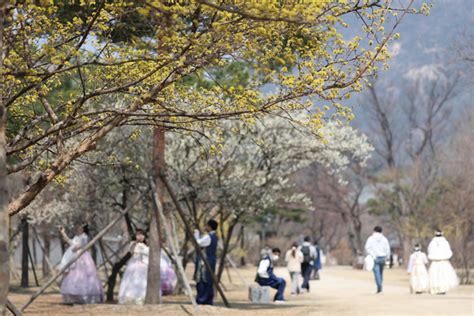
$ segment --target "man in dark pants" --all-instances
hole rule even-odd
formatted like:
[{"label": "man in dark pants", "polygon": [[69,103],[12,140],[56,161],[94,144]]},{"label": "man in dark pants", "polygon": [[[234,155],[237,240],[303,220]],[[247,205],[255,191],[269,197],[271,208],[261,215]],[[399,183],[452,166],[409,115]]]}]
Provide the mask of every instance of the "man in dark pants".
[{"label": "man in dark pants", "polygon": [[380,226],[376,226],[373,233],[367,240],[365,247],[367,254],[371,256],[374,260],[374,268],[373,268],[377,290],[377,294],[382,292],[383,274],[386,258],[390,257],[390,247],[389,243],[387,239],[382,233],[382,229]]},{"label": "man in dark pants", "polygon": [[198,253],[196,255],[196,267],[195,276],[197,293],[196,302],[203,305],[213,305],[214,291],[211,273],[214,274],[217,260],[216,254],[217,250],[218,239],[216,235],[216,231],[218,224],[216,221],[211,219],[207,223],[205,230],[208,234],[201,236],[198,230],[195,231],[195,237],[200,247],[203,248],[205,256],[212,270],[210,271],[207,269],[205,264]]},{"label": "man in dark pants", "polygon": [[313,267],[313,262],[316,258],[316,253],[315,248],[311,245],[309,236],[305,236],[303,244],[298,248],[303,254],[303,261],[301,265],[302,274],[303,278],[302,291],[306,291],[309,292],[309,279],[310,279]]},{"label": "man in dark pants", "polygon": [[278,290],[274,297],[275,304],[284,303],[284,292],[286,285],[286,281],[282,278],[278,278],[273,272],[273,263],[277,261],[281,253],[280,248],[273,248],[271,256],[268,254],[263,257],[259,263],[258,267],[257,274],[255,281],[262,286],[269,286]]}]

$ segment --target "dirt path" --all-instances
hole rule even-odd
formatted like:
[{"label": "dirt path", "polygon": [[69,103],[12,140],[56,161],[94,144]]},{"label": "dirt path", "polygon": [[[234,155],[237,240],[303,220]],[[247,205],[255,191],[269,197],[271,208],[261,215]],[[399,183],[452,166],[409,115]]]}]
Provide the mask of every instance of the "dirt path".
[{"label": "dirt path", "polygon": [[[474,286],[462,286],[444,296],[420,295],[410,295],[408,289],[408,277],[402,269],[386,270],[384,293],[380,295],[374,295],[375,287],[372,274],[368,272],[354,270],[348,267],[332,267],[323,269],[320,281],[311,281],[312,292],[293,297],[289,296],[289,288],[286,292],[287,304],[283,305],[264,304],[260,305],[250,303],[247,298],[247,289],[240,281],[236,273],[231,273],[233,284],[228,283],[228,278],[224,275],[224,280],[227,290],[226,295],[232,304],[232,309],[223,308],[221,301],[217,300],[217,306],[209,306],[201,307],[201,315],[230,315],[234,316],[247,315],[293,315],[297,316],[318,315],[418,315],[447,315],[451,316],[464,315],[474,315]],[[112,304],[89,305],[83,306],[67,306],[59,304],[60,296],[55,290],[40,298],[27,309],[27,315],[170,315],[191,315],[193,311],[192,307],[184,296],[165,297],[165,304],[161,306],[127,306]],[[240,270],[247,283],[251,285],[255,274],[255,268],[250,268]],[[27,300],[28,296],[24,293],[11,294],[10,299],[16,304],[20,305]],[[284,268],[278,268],[275,273],[289,280],[289,276]]]},{"label": "dirt path", "polygon": [[313,293],[305,294],[294,300],[305,305],[313,305],[314,307],[305,311],[298,312],[293,315],[302,315],[306,314],[313,315],[473,315],[474,299],[474,286],[460,287],[444,296],[435,296],[427,294],[417,295],[409,294],[407,275],[401,270],[385,270],[384,294],[375,296],[375,286],[372,274],[364,271],[357,271],[346,268],[337,267],[323,270],[321,281],[312,281]]}]

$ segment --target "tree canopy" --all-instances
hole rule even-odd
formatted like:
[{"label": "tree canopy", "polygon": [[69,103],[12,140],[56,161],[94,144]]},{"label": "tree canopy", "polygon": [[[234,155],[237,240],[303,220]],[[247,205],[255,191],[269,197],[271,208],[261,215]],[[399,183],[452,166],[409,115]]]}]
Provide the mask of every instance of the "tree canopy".
[{"label": "tree canopy", "polygon": [[[11,1],[4,25],[4,39],[5,47],[2,78],[2,104],[8,111],[6,150],[9,174],[28,168],[35,171],[32,184],[8,206],[11,216],[23,208],[72,161],[96,146],[97,142],[117,125],[161,125],[168,129],[193,129],[197,126],[212,126],[217,119],[239,116],[245,121],[252,121],[255,115],[276,111],[307,111],[307,125],[315,129],[321,128],[327,115],[352,118],[350,110],[338,102],[362,88],[365,77],[376,72],[379,63],[388,57],[386,45],[395,36],[394,29],[404,14],[411,11],[412,0],[405,7],[393,8],[390,1],[312,1],[304,4],[279,2],[236,2],[231,4],[209,1],[172,2],[171,1]],[[236,62],[245,65],[249,76],[245,84],[225,83],[218,70]],[[350,14],[357,14],[361,35],[346,40],[341,31],[348,26],[345,18]],[[208,85],[192,84],[192,77],[204,79],[214,84]]]}]

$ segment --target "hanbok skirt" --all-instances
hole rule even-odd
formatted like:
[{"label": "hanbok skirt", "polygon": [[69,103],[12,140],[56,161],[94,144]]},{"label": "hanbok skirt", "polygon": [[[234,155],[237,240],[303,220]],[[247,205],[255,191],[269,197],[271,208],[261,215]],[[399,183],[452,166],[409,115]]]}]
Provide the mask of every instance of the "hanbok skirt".
[{"label": "hanbok skirt", "polygon": [[433,294],[445,293],[449,290],[458,286],[459,282],[457,275],[454,269],[448,260],[442,260],[438,261],[432,261],[429,271],[430,292]]},{"label": "hanbok skirt", "polygon": [[411,272],[410,277],[410,282],[411,288],[413,293],[427,292],[429,288],[429,281],[428,272],[424,264],[415,264]]},{"label": "hanbok skirt", "polygon": [[161,290],[163,295],[172,295],[177,282],[177,278],[175,273],[173,269],[169,266],[165,266],[164,268],[161,268]]},{"label": "hanbok skirt", "polygon": [[97,269],[93,260],[89,252],[87,251],[74,263],[70,267],[62,282],[60,290],[64,303],[73,304],[88,304],[103,303],[103,290]]},{"label": "hanbok skirt", "polygon": [[133,256],[127,264],[125,272],[121,281],[119,293],[119,304],[144,304],[146,293],[147,284],[148,266],[148,259],[141,258],[141,256]]}]

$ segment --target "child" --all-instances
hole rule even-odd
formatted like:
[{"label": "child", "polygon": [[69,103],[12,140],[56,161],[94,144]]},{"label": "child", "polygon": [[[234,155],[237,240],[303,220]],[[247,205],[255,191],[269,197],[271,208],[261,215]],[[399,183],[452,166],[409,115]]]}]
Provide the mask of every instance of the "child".
[{"label": "child", "polygon": [[147,282],[148,266],[149,248],[146,244],[146,233],[142,230],[138,229],[136,232],[136,240],[130,244],[130,251],[132,255],[127,264],[125,272],[120,285],[119,296],[119,304],[144,304],[146,294]]},{"label": "child", "polygon": [[[63,298],[63,302],[67,304],[85,304],[102,303],[103,299],[103,290],[97,269],[89,251],[85,251],[69,268],[62,282],[60,290]],[[68,238],[63,227],[60,228],[60,233],[62,237],[70,246],[65,253],[60,264],[60,269],[76,257],[76,253],[88,244],[88,235],[87,237],[88,227],[86,224],[76,225],[76,234],[72,240]]]},{"label": "child", "polygon": [[426,265],[428,262],[426,255],[422,252],[419,244],[416,244],[414,248],[414,252],[410,255],[407,272],[410,274],[410,289],[411,293],[420,294],[424,292],[428,291],[428,273],[426,267]]},{"label": "child", "polygon": [[298,248],[297,243],[293,243],[292,248],[288,250],[285,257],[285,261],[287,262],[287,267],[290,274],[291,280],[291,295],[300,294],[300,289],[298,284],[299,278],[301,274],[301,264],[303,261],[303,254]]}]

